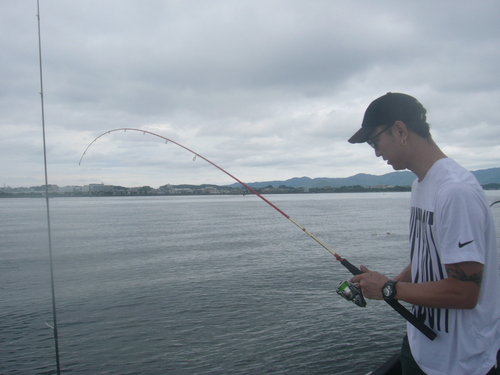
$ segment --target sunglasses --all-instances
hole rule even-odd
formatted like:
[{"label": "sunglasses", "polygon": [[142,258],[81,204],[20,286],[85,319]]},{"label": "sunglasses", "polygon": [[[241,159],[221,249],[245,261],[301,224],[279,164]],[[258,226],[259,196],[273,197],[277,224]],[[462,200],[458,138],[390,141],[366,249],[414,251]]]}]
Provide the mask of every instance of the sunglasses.
[{"label": "sunglasses", "polygon": [[389,124],[391,125],[388,125],[382,130],[375,135],[370,138],[370,139],[366,141],[372,148],[377,149],[378,147],[377,143],[374,140],[382,134],[393,126],[393,124]]}]

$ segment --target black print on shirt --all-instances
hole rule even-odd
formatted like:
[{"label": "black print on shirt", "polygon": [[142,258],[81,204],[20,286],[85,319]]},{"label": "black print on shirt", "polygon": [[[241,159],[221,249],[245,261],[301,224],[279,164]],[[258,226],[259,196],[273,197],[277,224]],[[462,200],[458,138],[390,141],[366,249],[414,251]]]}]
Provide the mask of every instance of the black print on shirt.
[{"label": "black print on shirt", "polygon": [[[413,282],[416,283],[443,280],[446,276],[446,272],[444,267],[441,263],[435,240],[434,229],[434,212],[427,211],[416,207],[412,207],[410,221],[410,253],[412,265],[417,265],[418,272],[413,275]],[[449,317],[449,313],[448,309],[440,309],[415,306],[413,308],[414,314],[431,328],[440,331],[448,332]]]}]

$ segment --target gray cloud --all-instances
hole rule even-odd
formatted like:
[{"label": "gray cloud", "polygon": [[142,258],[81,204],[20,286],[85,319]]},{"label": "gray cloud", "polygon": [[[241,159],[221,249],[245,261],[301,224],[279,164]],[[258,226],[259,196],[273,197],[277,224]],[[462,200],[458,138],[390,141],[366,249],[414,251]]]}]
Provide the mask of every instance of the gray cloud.
[{"label": "gray cloud", "polygon": [[[80,168],[77,163],[85,147],[98,135],[113,128],[130,127],[146,129],[177,140],[249,182],[306,175],[312,177],[343,177],[360,172],[381,174],[392,171],[368,147],[347,145],[346,139],[356,130],[370,101],[388,91],[406,92],[417,97],[426,106],[434,137],[449,155],[471,170],[498,166],[499,113],[499,27],[496,18],[500,9],[498,2],[434,1],[409,2],[251,1],[98,1],[72,2],[49,0],[41,2],[44,83],[50,180],[59,185],[101,182],[131,186],[189,182],[231,183],[229,179],[180,150],[164,146],[160,139],[138,140],[139,134],[111,134],[92,148]],[[1,2],[0,7],[1,55],[0,124],[4,136],[0,143],[1,166],[1,182],[13,186],[43,184],[41,143],[36,6],[33,2]]]}]

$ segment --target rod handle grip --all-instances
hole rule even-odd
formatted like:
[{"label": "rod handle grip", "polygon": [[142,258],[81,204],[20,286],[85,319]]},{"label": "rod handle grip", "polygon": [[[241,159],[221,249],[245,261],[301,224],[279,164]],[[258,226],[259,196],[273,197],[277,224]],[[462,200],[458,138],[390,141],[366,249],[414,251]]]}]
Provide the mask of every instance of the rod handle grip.
[{"label": "rod handle grip", "polygon": [[360,269],[353,265],[348,261],[346,259],[342,259],[340,262],[343,266],[347,268],[353,275],[357,275],[363,273]]},{"label": "rod handle grip", "polygon": [[429,339],[432,341],[438,336],[432,329],[427,326],[412,313],[408,310],[396,300],[385,300],[388,304],[410,323]]}]

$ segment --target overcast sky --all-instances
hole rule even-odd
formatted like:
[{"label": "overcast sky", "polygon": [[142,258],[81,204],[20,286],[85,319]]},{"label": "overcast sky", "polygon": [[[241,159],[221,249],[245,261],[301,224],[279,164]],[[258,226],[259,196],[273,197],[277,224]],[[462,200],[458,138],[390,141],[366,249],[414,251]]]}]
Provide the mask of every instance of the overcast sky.
[{"label": "overcast sky", "polygon": [[[194,183],[230,184],[234,181],[212,166],[175,145],[152,136],[131,132],[114,132],[99,139],[77,165],[86,147],[99,135],[115,128],[130,127],[155,132],[186,146],[214,162],[246,183],[300,177],[347,177],[358,173],[385,174],[393,171],[366,144],[352,145],[346,141],[360,126],[365,109],[372,100],[390,91],[407,93],[416,97],[426,107],[433,137],[446,153],[470,170],[500,167],[500,1],[351,1],[243,1],[222,1],[40,0],[46,135],[49,183],[61,186],[97,183],[130,186]],[[0,1],[0,129],[0,184],[13,187],[42,185],[44,181],[36,0]]]}]

